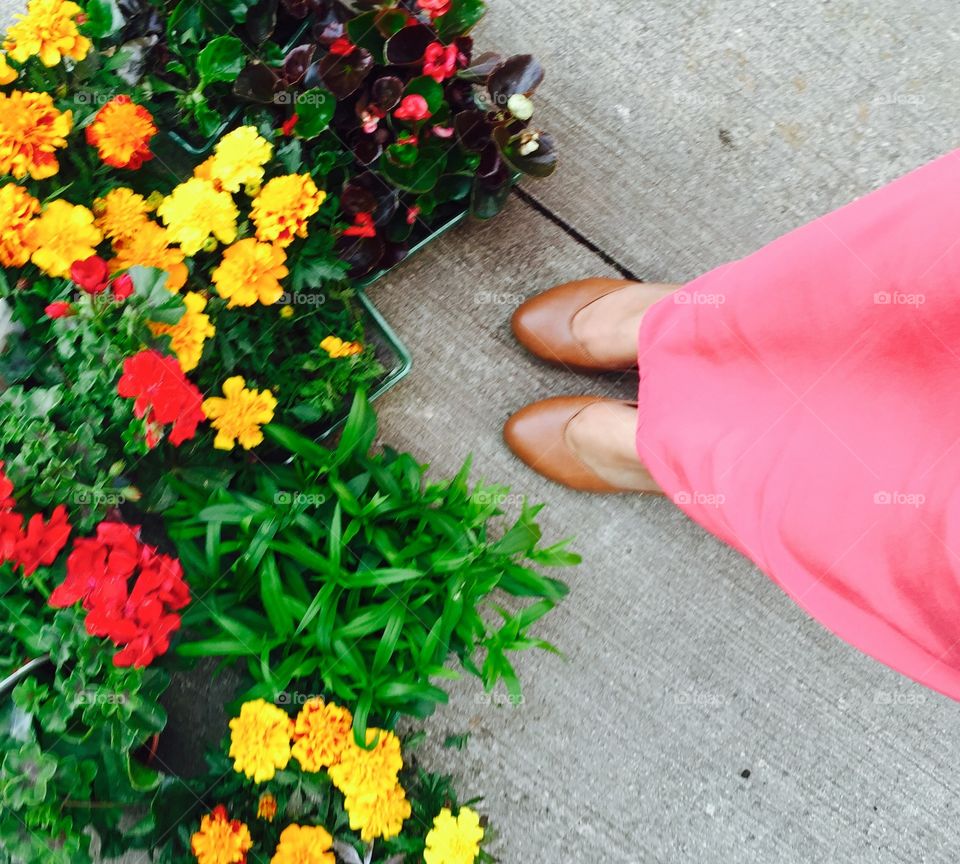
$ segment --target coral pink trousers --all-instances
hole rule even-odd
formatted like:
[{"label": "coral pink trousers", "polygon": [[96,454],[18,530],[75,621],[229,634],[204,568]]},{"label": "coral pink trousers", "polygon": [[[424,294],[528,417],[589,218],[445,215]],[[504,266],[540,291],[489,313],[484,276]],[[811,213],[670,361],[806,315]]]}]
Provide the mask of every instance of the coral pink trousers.
[{"label": "coral pink trousers", "polygon": [[647,311],[639,334],[640,402],[637,437],[638,453],[662,488],[691,518],[750,558],[798,604],[838,636],[891,667],[955,699],[960,699],[960,151],[956,151],[845,207],[793,231],[750,256],[707,273]]}]

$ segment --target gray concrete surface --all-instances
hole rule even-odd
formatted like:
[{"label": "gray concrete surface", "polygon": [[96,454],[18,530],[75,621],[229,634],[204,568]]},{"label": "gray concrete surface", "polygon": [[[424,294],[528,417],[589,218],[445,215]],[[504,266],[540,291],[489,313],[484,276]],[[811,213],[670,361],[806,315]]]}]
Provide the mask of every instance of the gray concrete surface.
[{"label": "gray concrete surface", "polygon": [[[838,641],[809,619],[749,564],[660,500],[589,498],[552,487],[515,461],[500,442],[500,426],[511,411],[537,397],[566,392],[632,393],[635,379],[593,381],[550,369],[528,358],[509,336],[508,317],[520,299],[560,280],[613,271],[585,247],[522,201],[513,200],[501,220],[450,234],[375,289],[374,298],[415,351],[415,373],[380,404],[384,440],[411,450],[446,475],[473,451],[477,476],[511,482],[516,490],[551,503],[543,515],[548,537],[576,535],[586,563],[571,576],[572,596],[540,629],[565,652],[565,658],[530,653],[519,660],[526,698],[518,707],[485,698],[476,682],[465,679],[429,725],[435,734],[472,733],[462,754],[434,747],[426,754],[432,767],[455,769],[468,793],[486,795],[482,808],[501,831],[493,849],[504,862],[878,862],[953,862],[959,849],[960,713],[953,702],[914,685]],[[844,202],[955,146],[960,118],[960,25],[952,2],[909,0],[603,0],[563,4],[531,0],[490,0],[491,13],[476,35],[480,47],[537,53],[549,71],[538,101],[542,124],[556,133],[563,151],[562,168],[553,179],[526,187],[541,203],[627,269],[648,280],[686,280]]]}]

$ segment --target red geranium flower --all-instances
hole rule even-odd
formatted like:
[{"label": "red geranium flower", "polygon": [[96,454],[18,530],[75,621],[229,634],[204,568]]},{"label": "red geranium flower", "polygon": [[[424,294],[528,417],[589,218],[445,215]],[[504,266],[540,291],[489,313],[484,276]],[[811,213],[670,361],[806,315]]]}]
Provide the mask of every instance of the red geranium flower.
[{"label": "red geranium flower", "polygon": [[456,45],[445,46],[439,42],[434,42],[427,46],[424,56],[424,65],[423,70],[424,74],[431,77],[439,83],[451,77],[456,73],[458,66],[461,62],[461,55]]},{"label": "red geranium flower", "polygon": [[371,238],[376,236],[376,230],[373,218],[370,213],[361,212],[355,215],[354,225],[344,230],[343,235],[366,238]]},{"label": "red geranium flower", "polygon": [[109,266],[103,258],[96,254],[85,259],[73,262],[70,269],[71,278],[78,286],[91,295],[102,293],[107,287],[109,280]]},{"label": "red geranium flower", "polygon": [[451,4],[451,0],[417,0],[417,4],[420,9],[427,12],[432,20],[444,15],[450,10]]},{"label": "red geranium flower", "polygon": [[7,511],[13,508],[15,501],[12,496],[14,489],[13,484],[6,475],[4,471],[4,461],[0,461],[0,511]]},{"label": "red geranium flower", "polygon": [[205,417],[202,407],[203,397],[199,390],[187,379],[175,357],[165,356],[154,350],[144,350],[124,361],[123,373],[118,383],[118,395],[127,398],[135,398],[134,413],[139,418],[146,417],[147,423],[161,426],[173,423],[168,440],[175,446],[194,437],[197,426]]},{"label": "red geranium flower", "polygon": [[30,576],[40,566],[50,566],[67,543],[71,530],[65,507],[61,504],[55,508],[49,521],[45,524],[41,514],[34,514],[29,521],[26,530],[21,536],[13,554],[14,564],[22,567],[24,576]]},{"label": "red geranium flower", "polygon": [[65,507],[61,505],[55,508],[49,521],[45,523],[42,514],[33,514],[24,531],[24,517],[12,509],[15,503],[12,494],[15,488],[3,470],[4,463],[0,460],[0,563],[12,563],[14,567],[20,567],[25,577],[35,572],[38,567],[51,565],[66,544],[71,530]]},{"label": "red geranium flower", "polygon": [[414,121],[421,121],[427,119],[432,116],[426,98],[418,94],[411,94],[404,97],[402,101],[394,113],[394,117],[401,120]]},{"label": "red geranium flower", "polygon": [[171,636],[180,627],[181,619],[177,612],[189,604],[190,596],[179,560],[162,554],[139,539],[140,527],[114,522],[100,522],[95,537],[78,539],[68,557],[66,579],[51,593],[50,606],[60,609],[81,601],[87,612],[85,627],[91,635],[108,638],[121,649],[113,656],[114,665],[144,667],[168,650]]}]

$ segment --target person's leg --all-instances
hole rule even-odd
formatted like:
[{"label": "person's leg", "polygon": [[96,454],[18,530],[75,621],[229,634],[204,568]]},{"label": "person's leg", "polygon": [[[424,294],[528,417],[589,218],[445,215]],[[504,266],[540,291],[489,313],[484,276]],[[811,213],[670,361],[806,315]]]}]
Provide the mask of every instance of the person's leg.
[{"label": "person's leg", "polygon": [[678,284],[660,284],[632,283],[619,290],[601,297],[582,308],[573,317],[571,327],[574,337],[598,360],[606,364],[617,364],[627,368],[636,365],[637,351],[637,338],[644,313],[655,303],[672,294],[683,286]]},{"label": "person's leg", "polygon": [[572,452],[601,478],[612,486],[635,492],[662,493],[662,490],[639,459],[636,447],[637,407],[628,403],[595,402],[577,414],[566,427],[565,439]]}]

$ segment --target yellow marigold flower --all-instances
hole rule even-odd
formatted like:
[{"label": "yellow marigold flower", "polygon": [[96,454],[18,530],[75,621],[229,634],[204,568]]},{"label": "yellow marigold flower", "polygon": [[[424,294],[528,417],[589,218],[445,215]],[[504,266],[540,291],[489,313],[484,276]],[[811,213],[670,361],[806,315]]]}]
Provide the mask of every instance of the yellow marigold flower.
[{"label": "yellow marigold flower", "polygon": [[135,233],[114,241],[113,245],[115,256],[111,263],[111,271],[126,269],[136,265],[160,269],[167,272],[168,279],[164,286],[172,293],[177,293],[186,282],[188,274],[183,251],[177,247],[169,245],[171,240],[168,231],[155,222],[146,218]]},{"label": "yellow marigold flower", "polygon": [[259,799],[258,804],[257,817],[272,822],[276,815],[278,807],[276,799],[271,793],[267,792],[262,794]]},{"label": "yellow marigold flower", "polygon": [[305,702],[295,721],[292,753],[304,771],[316,772],[337,762],[352,733],[352,716],[349,710],[333,703],[325,704],[321,698],[313,698]]},{"label": "yellow marigold flower", "polygon": [[361,831],[361,839],[366,843],[378,838],[388,839],[398,836],[402,830],[403,822],[410,817],[412,810],[403,788],[399,783],[388,790],[345,797],[345,808],[349,816],[351,830]]},{"label": "yellow marigold flower", "polygon": [[366,738],[367,746],[377,741],[375,746],[369,750],[358,746],[352,734],[341,753],[339,762],[331,767],[328,773],[334,785],[346,796],[384,792],[396,785],[398,772],[403,766],[400,741],[393,732],[368,727]]},{"label": "yellow marigold flower", "polygon": [[129,96],[121,94],[108,101],[97,113],[94,119],[86,129],[86,139],[89,144],[96,147],[101,160],[112,167],[136,170],[153,157],[149,143],[158,130],[149,111],[145,108],[132,102]]},{"label": "yellow marigold flower", "polygon": [[271,305],[277,302],[284,292],[279,280],[289,275],[285,265],[286,255],[282,248],[273,244],[257,242],[255,238],[244,238],[225,249],[221,262],[211,275],[211,279],[221,297],[228,300],[228,307],[250,306],[259,301],[264,305]]},{"label": "yellow marigold flower", "polygon": [[236,205],[228,193],[217,190],[211,182],[197,178],[192,178],[177,186],[159,207],[157,212],[170,232],[173,241],[181,246],[184,253],[189,256],[195,255],[212,235],[224,243],[232,243],[236,237],[238,212]]},{"label": "yellow marigold flower", "polygon": [[0,86],[9,84],[16,80],[18,76],[17,70],[10,66],[7,60],[6,54],[0,52]]},{"label": "yellow marigold flower", "polygon": [[203,816],[199,830],[191,837],[191,849],[199,864],[244,864],[247,853],[254,844],[248,828],[241,820],[230,819],[224,805],[219,805],[209,814]]},{"label": "yellow marigold flower", "polygon": [[149,206],[145,198],[126,187],[118,187],[111,190],[104,196],[95,200],[93,206],[97,226],[108,240],[121,240],[132,237],[137,234],[148,221]]},{"label": "yellow marigold flower", "polygon": [[3,46],[13,60],[21,64],[32,56],[37,56],[46,67],[58,66],[64,56],[78,61],[84,59],[91,46],[90,40],[79,34],[76,17],[83,11],[79,5],[69,0],[29,0],[26,13],[16,15],[17,21],[8,28]]},{"label": "yellow marigold flower", "polygon": [[46,179],[57,174],[59,167],[54,151],[67,145],[66,137],[72,128],[72,111],[58,112],[50,95],[46,93],[23,92],[15,90],[8,94],[0,94],[0,174],[10,174],[19,180],[29,174],[34,180]]},{"label": "yellow marigold flower", "polygon": [[335,864],[335,855],[331,850],[333,838],[322,826],[302,826],[294,824],[285,828],[279,837],[279,842],[270,864]]},{"label": "yellow marigold flower", "polygon": [[457,817],[453,816],[450,809],[444,807],[435,818],[432,827],[425,840],[426,846],[423,858],[425,864],[473,864],[478,854],[484,832],[477,813],[467,807],[461,807]]},{"label": "yellow marigold flower", "polygon": [[0,188],[0,265],[7,267],[21,267],[28,261],[33,250],[25,237],[27,227],[40,210],[39,202],[22,187],[8,183]]},{"label": "yellow marigold flower", "polygon": [[209,161],[209,171],[212,178],[226,191],[237,192],[241,186],[261,183],[264,173],[264,166],[271,158],[274,146],[260,136],[255,127],[247,125],[238,128],[228,133],[215,145],[213,157]]},{"label": "yellow marigold flower", "polygon": [[294,174],[273,178],[264,185],[253,202],[250,216],[256,228],[257,238],[263,242],[274,242],[285,247],[297,237],[307,237],[307,220],[317,212],[326,198],[326,192],[318,190],[309,174]]},{"label": "yellow marigold flower", "polygon": [[39,217],[28,225],[24,233],[25,242],[33,249],[31,260],[45,273],[54,277],[67,277],[74,262],[88,258],[95,254],[95,249],[102,239],[101,232],[94,226],[94,214],[85,207],[71,204],[63,199],[56,199],[46,206]]},{"label": "yellow marigold flower", "polygon": [[350,341],[346,342],[338,337],[329,335],[320,342],[320,347],[328,353],[331,358],[339,358],[346,357],[358,354],[363,351],[363,345],[355,341]]},{"label": "yellow marigold flower", "polygon": [[[232,450],[237,442],[245,449],[252,449],[264,441],[260,427],[273,419],[276,401],[270,390],[245,389],[245,379],[241,376],[232,376],[223,383],[224,398],[214,397],[206,399],[203,403],[203,410],[218,433],[213,446],[218,449]],[[288,739],[286,760],[290,754]]]},{"label": "yellow marigold flower", "polygon": [[[285,768],[290,758],[290,741],[293,723],[285,711],[261,699],[243,703],[239,717],[234,718],[229,722],[231,740],[229,754],[234,761],[234,769],[258,783],[272,779],[277,771]],[[243,379],[238,377],[227,382],[238,380],[242,383]]]},{"label": "yellow marigold flower", "polygon": [[210,322],[209,316],[204,313],[207,301],[202,295],[192,292],[184,294],[185,312],[176,324],[167,324],[156,322],[149,322],[150,331],[155,335],[170,335],[170,345],[177,358],[182,370],[186,372],[192,371],[198,365],[206,339],[215,335],[215,328]]}]

